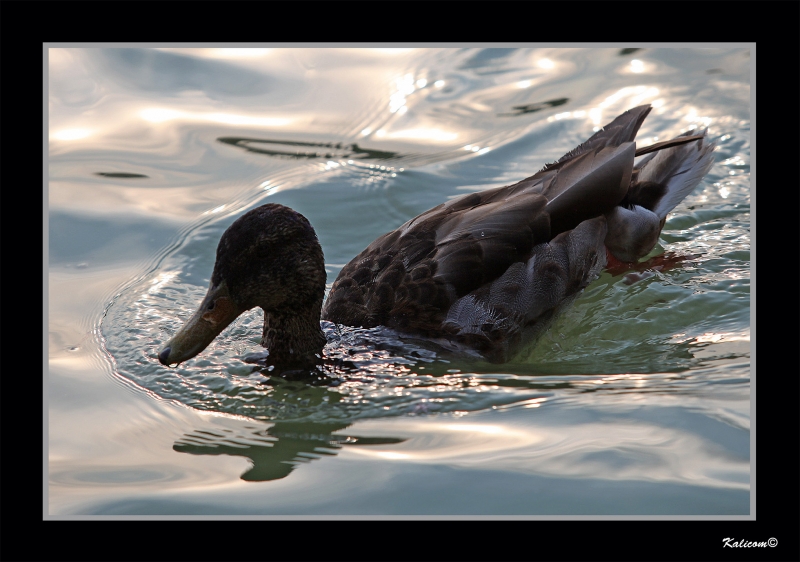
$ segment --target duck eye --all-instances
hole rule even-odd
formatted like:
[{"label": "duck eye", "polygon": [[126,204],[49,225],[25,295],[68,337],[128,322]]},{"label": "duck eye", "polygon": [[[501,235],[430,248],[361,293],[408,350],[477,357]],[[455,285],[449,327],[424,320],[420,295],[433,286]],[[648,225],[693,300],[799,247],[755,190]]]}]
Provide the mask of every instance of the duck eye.
[{"label": "duck eye", "polygon": [[215,301],[212,301],[208,304],[207,309],[209,311],[214,309],[215,305]]}]

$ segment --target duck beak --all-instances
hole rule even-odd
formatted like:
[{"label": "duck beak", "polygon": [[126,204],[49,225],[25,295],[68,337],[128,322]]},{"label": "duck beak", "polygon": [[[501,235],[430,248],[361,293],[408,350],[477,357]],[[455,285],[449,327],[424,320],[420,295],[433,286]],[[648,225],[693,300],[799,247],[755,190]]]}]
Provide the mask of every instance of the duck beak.
[{"label": "duck beak", "polygon": [[160,352],[158,358],[163,365],[176,365],[195,356],[204,350],[214,339],[217,335],[244,311],[233,303],[226,284],[224,280],[220,285],[210,287],[208,292],[197,311],[163,348]]}]

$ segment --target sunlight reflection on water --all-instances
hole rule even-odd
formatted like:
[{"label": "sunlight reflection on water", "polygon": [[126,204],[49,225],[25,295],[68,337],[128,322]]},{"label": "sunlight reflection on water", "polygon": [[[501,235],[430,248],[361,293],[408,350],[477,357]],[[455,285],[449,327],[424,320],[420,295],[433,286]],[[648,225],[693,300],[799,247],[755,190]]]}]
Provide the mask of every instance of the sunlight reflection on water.
[{"label": "sunlight reflection on water", "polygon": [[[409,499],[394,506],[400,512],[455,512],[620,513],[652,482],[651,496],[672,493],[673,501],[635,504],[634,512],[748,513],[750,358],[750,173],[749,52],[745,49],[553,49],[72,49],[49,50],[50,355],[52,387],[60,389],[51,405],[51,493],[58,505],[83,505],[76,494],[94,498],[88,512],[185,509],[157,497],[168,486],[210,501],[208,509],[249,513],[268,504],[286,513],[335,511],[358,512],[361,498],[383,497],[374,469],[381,467]],[[316,378],[288,381],[243,360],[260,349],[261,312],[252,311],[236,321],[200,356],[171,370],[160,365],[155,354],[205,294],[220,234],[238,215],[259,204],[276,201],[301,211],[315,227],[325,253],[328,281],[375,237],[453,196],[519,181],[561,156],[618,113],[643,102],[655,106],[639,136],[650,143],[702,126],[718,144],[715,166],[694,192],[670,214],[654,255],[670,252],[683,258],[677,266],[627,277],[603,273],[537,343],[510,364],[498,365],[450,356],[419,342],[379,330],[327,328],[329,360]],[[464,483],[452,468],[465,469],[479,482],[511,474],[494,499],[475,496],[473,509],[446,491]],[[295,503],[275,487],[239,495],[238,481],[287,482],[307,490]],[[520,503],[518,490],[528,485],[547,489],[537,478],[562,479],[541,502]],[[436,481],[446,499],[434,507],[418,477]],[[141,507],[124,498],[134,489],[155,495]],[[596,481],[622,486],[603,496]],[[95,499],[93,485],[120,499]],[[218,459],[205,468],[192,454]],[[434,476],[428,469],[444,469],[452,480]],[[110,368],[114,385],[98,384]],[[77,390],[94,380],[97,391]]]}]

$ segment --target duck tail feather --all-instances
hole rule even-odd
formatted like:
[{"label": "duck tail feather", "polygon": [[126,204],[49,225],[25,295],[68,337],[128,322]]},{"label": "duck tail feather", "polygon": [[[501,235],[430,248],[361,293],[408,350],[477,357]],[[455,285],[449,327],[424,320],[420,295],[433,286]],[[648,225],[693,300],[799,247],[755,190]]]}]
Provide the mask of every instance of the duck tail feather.
[{"label": "duck tail feather", "polygon": [[597,132],[586,141],[560,158],[557,162],[562,162],[570,159],[591,149],[595,149],[607,146],[616,146],[634,140],[643,122],[652,108],[649,104],[633,108],[624,112]]},{"label": "duck tail feather", "polygon": [[568,152],[554,163],[547,164],[540,172],[553,168],[557,168],[569,161],[588,152],[606,147],[614,147],[625,143],[634,141],[640,127],[652,108],[649,104],[633,108],[624,112],[593,135],[587,140]]},{"label": "duck tail feather", "polygon": [[[672,140],[680,140],[681,144],[675,144],[651,153],[635,167],[634,177],[639,186],[658,186],[658,190],[661,194],[653,204],[645,205],[663,220],[687,195],[693,191],[714,164],[713,152],[716,147],[715,143],[707,141],[706,130],[698,135],[695,130],[687,132]],[[693,137],[691,142],[683,142],[682,137]],[[666,141],[668,146],[672,141]],[[631,188],[632,192],[636,185]]]},{"label": "duck tail feather", "polygon": [[703,139],[704,135],[681,136],[665,141],[659,142],[643,147],[636,149],[635,156],[637,157],[668,148],[697,140]]}]

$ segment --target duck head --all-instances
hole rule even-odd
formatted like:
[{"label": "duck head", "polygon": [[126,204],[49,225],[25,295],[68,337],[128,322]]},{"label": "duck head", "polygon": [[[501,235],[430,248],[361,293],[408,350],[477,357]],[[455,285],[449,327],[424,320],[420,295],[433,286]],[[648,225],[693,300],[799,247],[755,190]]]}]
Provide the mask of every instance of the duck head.
[{"label": "duck head", "polygon": [[217,249],[216,260],[208,292],[195,313],[166,344],[159,354],[159,361],[165,365],[177,364],[195,356],[205,349],[218,334],[243,312],[259,306],[264,312],[264,329],[261,344],[269,349],[269,362],[274,363],[312,363],[327,342],[320,328],[320,314],[326,279],[323,253],[314,229],[306,218],[290,208],[277,204],[267,204],[250,211],[235,221],[222,236]]}]

